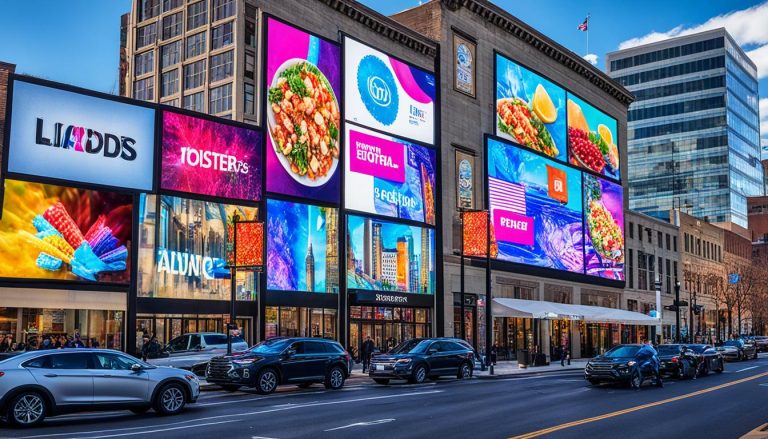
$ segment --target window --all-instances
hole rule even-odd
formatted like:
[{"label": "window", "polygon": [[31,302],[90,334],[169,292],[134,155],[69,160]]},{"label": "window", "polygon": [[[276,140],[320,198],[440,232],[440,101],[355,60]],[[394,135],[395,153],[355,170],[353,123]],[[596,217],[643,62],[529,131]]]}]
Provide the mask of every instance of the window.
[{"label": "window", "polygon": [[89,360],[90,354],[86,353],[81,353],[71,354],[57,354],[51,356],[51,369],[89,369]]},{"label": "window", "polygon": [[303,354],[305,350],[305,342],[294,342],[289,348],[289,350],[293,350],[295,354]]},{"label": "window", "polygon": [[183,108],[191,111],[204,112],[203,102],[203,92],[199,92],[191,95],[183,96]]},{"label": "window", "polygon": [[676,283],[678,280],[678,268],[677,261],[673,261],[673,265],[674,277]]},{"label": "window", "polygon": [[141,48],[152,44],[156,41],[157,33],[157,23],[152,23],[137,29],[136,46],[137,50]]},{"label": "window", "polygon": [[652,243],[652,235],[650,227],[645,229],[647,236],[647,241],[649,244]]},{"label": "window", "polygon": [[179,88],[179,80],[178,69],[174,69],[169,71],[162,74],[161,89],[161,97],[166,97],[174,94],[178,92]]},{"label": "window", "polygon": [[249,114],[255,114],[255,88],[253,84],[244,83],[244,113]]},{"label": "window", "polygon": [[685,252],[689,252],[689,236],[686,232],[684,235],[684,250]]},{"label": "window", "polygon": [[210,89],[210,93],[209,114],[215,114],[231,110],[231,102],[232,84],[226,84],[226,85]]},{"label": "window", "polygon": [[227,336],[218,334],[207,334],[203,336],[206,345],[223,345],[227,344]]},{"label": "window", "polygon": [[630,222],[629,225],[629,237],[630,239],[634,239],[634,223]]},{"label": "window", "polygon": [[657,231],[657,244],[659,248],[663,248],[663,234],[661,231]]},{"label": "window", "polygon": [[184,335],[174,339],[170,342],[168,346],[171,351],[175,352],[182,351],[187,351],[189,344],[189,335]]},{"label": "window", "polygon": [[205,81],[205,60],[201,60],[184,66],[184,89],[187,90],[199,87],[203,85]]},{"label": "window", "polygon": [[254,22],[246,20],[244,36],[246,46],[256,49],[256,25]]},{"label": "window", "polygon": [[190,345],[190,350],[194,350],[198,349],[202,347],[201,335],[199,334],[191,334],[189,347]]},{"label": "window", "polygon": [[182,31],[183,12],[180,12],[164,17],[162,21],[162,39],[168,39],[180,35]]},{"label": "window", "polygon": [[646,256],[644,252],[638,251],[637,255],[638,269],[638,289],[642,290],[646,290],[648,287],[648,282],[647,261]]},{"label": "window", "polygon": [[180,62],[181,41],[176,41],[176,42],[165,45],[161,47],[161,68],[166,68],[171,66]]},{"label": "window", "polygon": [[50,363],[51,357],[49,354],[48,356],[44,356],[31,360],[27,361],[26,363],[22,364],[22,367],[29,368],[50,368]]},{"label": "window", "polygon": [[166,12],[179,7],[183,4],[183,0],[163,0],[163,11]]},{"label": "window", "polygon": [[234,15],[236,7],[234,0],[213,0],[213,12],[214,22]]},{"label": "window", "polygon": [[637,240],[642,241],[643,237],[643,229],[641,224],[638,224],[637,226],[638,234]]},{"label": "window", "polygon": [[161,104],[162,104],[175,107],[179,107],[179,102],[181,101],[177,98],[175,99],[173,99],[161,102]]},{"label": "window", "polygon": [[655,287],[654,288],[655,278],[655,259],[653,255],[648,255],[648,272],[649,280],[648,282],[649,284],[647,289],[653,291]]},{"label": "window", "polygon": [[135,56],[135,75],[140,76],[147,73],[151,73],[153,71],[154,63],[154,49],[146,52],[139,54]]},{"label": "window", "polygon": [[202,32],[197,34],[190,36],[186,38],[186,58],[188,59],[200,55],[205,52],[206,42],[206,32]]},{"label": "window", "polygon": [[126,357],[115,354],[99,353],[95,353],[96,364],[98,368],[110,370],[131,370],[132,364],[139,364]]},{"label": "window", "polygon": [[671,293],[671,261],[668,259],[666,259],[666,291],[667,293]]},{"label": "window", "polygon": [[666,249],[669,250],[671,250],[671,237],[669,234],[665,234],[666,245]]},{"label": "window", "polygon": [[227,45],[232,44],[232,33],[234,22],[230,20],[230,22],[214,27],[211,29],[212,34],[211,41],[212,49],[217,49],[223,47]]},{"label": "window", "polygon": [[632,249],[628,249],[628,277],[629,287],[630,289],[634,288],[634,266],[633,251]]},{"label": "window", "polygon": [[207,20],[207,0],[202,0],[200,1],[189,5],[187,11],[188,9],[187,18],[187,30],[191,30],[201,26],[205,24]]},{"label": "window", "polygon": [[138,3],[138,22],[152,18],[159,15],[160,9],[160,0],[140,0]]},{"label": "window", "polygon": [[[660,289],[663,288],[663,277],[664,273],[663,268],[663,259],[662,257],[658,257],[658,272],[660,284],[659,287]],[[654,284],[656,280],[654,278]]]},{"label": "window", "polygon": [[673,251],[676,252],[678,251],[677,244],[677,236],[673,236]]},{"label": "window", "polygon": [[250,52],[245,52],[245,64],[244,71],[245,77],[249,78],[254,79],[255,67],[255,58],[254,54]]},{"label": "window", "polygon": [[145,79],[134,81],[134,98],[140,100],[149,101],[154,100],[154,77],[150,77]]},{"label": "window", "polygon": [[304,354],[326,354],[327,352],[325,348],[324,343],[320,342],[311,341],[304,343]]},{"label": "window", "polygon": [[636,300],[631,299],[627,299],[627,310],[630,311],[637,311],[638,309],[638,301]]},{"label": "window", "polygon": [[214,82],[228,78],[233,75],[233,51],[231,50],[211,57],[210,66],[210,81]]}]

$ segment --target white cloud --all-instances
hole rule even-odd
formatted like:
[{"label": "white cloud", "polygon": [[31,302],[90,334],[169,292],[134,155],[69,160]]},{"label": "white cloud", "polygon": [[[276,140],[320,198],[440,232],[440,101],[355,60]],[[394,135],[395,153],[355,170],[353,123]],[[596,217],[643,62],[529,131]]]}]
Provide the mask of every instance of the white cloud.
[{"label": "white cloud", "polygon": [[595,53],[592,53],[585,55],[583,58],[589,62],[593,65],[597,65],[598,61],[598,55],[594,54]]},{"label": "white cloud", "polygon": [[761,145],[764,147],[768,146],[768,98],[761,98],[759,101],[760,125],[760,132],[762,137],[761,141]]},{"label": "white cloud", "polygon": [[[754,62],[757,67],[758,71],[758,78],[761,79],[768,77],[768,44],[766,44],[753,50],[747,52],[748,57]],[[768,28],[768,25],[765,26]]]}]

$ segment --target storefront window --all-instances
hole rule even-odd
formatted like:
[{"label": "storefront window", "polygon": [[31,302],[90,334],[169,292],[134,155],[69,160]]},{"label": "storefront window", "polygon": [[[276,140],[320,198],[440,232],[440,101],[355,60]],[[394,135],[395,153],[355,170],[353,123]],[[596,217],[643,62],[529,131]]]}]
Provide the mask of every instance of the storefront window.
[{"label": "storefront window", "polygon": [[266,331],[266,338],[279,336],[294,337],[324,337],[336,339],[336,332],[337,313],[336,309],[320,308],[291,307],[267,307],[265,315]]},{"label": "storefront window", "polygon": [[68,337],[74,341],[78,337],[85,347],[97,347],[121,350],[123,347],[124,311],[57,309],[23,308],[10,308],[0,308],[0,337],[11,337],[18,350],[39,348],[45,338],[49,338],[55,347],[57,343],[65,344]]},{"label": "storefront window", "polygon": [[[202,332],[225,333],[225,326],[229,319],[229,315],[215,314],[163,314],[143,315],[139,314],[136,321],[136,334],[135,349],[140,350],[143,342],[142,335],[156,336],[159,342],[164,345],[168,343],[175,338],[187,333]],[[252,318],[236,318],[236,323],[242,336],[249,344],[253,343]]]}]

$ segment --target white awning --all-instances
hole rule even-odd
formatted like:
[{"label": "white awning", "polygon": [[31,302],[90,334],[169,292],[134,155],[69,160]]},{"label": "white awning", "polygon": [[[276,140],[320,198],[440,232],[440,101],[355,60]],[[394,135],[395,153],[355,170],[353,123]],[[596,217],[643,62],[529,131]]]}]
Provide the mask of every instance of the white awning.
[{"label": "white awning", "polygon": [[505,298],[494,298],[492,312],[494,317],[513,317],[547,319],[553,320],[558,319],[567,319],[601,323],[618,323],[638,325],[654,325],[659,323],[658,319],[641,313],[604,307],[582,305],[564,304],[552,302]]}]

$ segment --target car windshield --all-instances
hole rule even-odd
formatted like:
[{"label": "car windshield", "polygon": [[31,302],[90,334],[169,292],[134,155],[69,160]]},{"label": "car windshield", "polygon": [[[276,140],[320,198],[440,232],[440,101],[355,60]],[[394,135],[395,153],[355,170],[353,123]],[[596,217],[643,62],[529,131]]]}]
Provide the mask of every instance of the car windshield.
[{"label": "car windshield", "polygon": [[724,346],[740,347],[741,346],[741,342],[738,340],[729,340],[724,343]]},{"label": "car windshield", "polygon": [[608,358],[626,358],[633,357],[636,355],[640,348],[639,346],[617,346],[606,352],[604,356]]},{"label": "car windshield", "polygon": [[431,342],[432,341],[426,340],[412,339],[404,342],[392,349],[390,353],[394,354],[413,353],[425,353],[427,349]]},{"label": "car windshield", "polygon": [[672,355],[679,354],[680,352],[680,346],[678,345],[662,345],[658,346],[657,351],[659,355]]},{"label": "car windshield", "polygon": [[249,351],[255,353],[279,353],[283,351],[290,343],[290,339],[279,339],[275,340],[267,340],[263,341],[252,347]]}]

